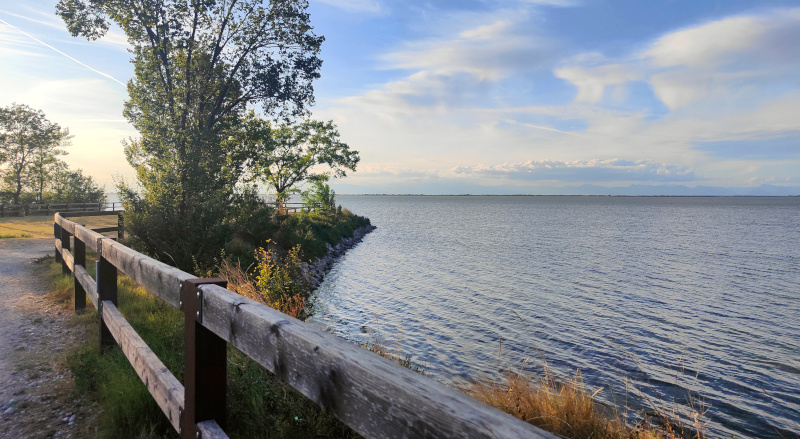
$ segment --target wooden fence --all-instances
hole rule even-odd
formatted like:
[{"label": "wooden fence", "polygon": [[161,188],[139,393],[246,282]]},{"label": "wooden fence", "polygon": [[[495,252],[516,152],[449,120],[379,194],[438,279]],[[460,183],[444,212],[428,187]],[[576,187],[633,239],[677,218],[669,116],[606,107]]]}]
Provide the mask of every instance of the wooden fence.
[{"label": "wooden fence", "polygon": [[[74,272],[76,312],[86,307],[86,295],[96,307],[100,318],[100,352],[117,343],[171,424],[183,438],[225,438],[227,368],[227,343],[231,344],[366,438],[557,438],[551,434],[470,398],[431,379],[411,371],[353,344],[226,289],[223,279],[201,279],[139,253],[109,238],[56,214],[54,225],[56,257],[65,273]],[[127,322],[117,309],[117,273],[125,274],[170,305],[183,311],[185,319],[184,383],[179,382]],[[98,253],[95,280],[85,270],[87,247]]]},{"label": "wooden fence", "polygon": [[0,204],[0,217],[6,217],[43,216],[53,215],[57,212],[67,213],[76,212],[92,212],[105,211],[117,212],[123,210],[123,205],[119,202],[113,202],[109,203],[38,203],[14,205],[8,205]]}]

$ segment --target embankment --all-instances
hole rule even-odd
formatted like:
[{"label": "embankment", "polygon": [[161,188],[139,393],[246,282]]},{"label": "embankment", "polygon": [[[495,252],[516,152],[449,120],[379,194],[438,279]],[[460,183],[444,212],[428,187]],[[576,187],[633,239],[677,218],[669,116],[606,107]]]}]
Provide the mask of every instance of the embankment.
[{"label": "embankment", "polygon": [[327,244],[328,251],[326,255],[315,260],[310,263],[303,263],[301,266],[309,277],[312,285],[312,290],[317,289],[322,282],[326,273],[329,271],[336,259],[343,255],[349,249],[361,242],[364,236],[377,228],[375,225],[367,225],[354,230],[352,238],[343,238],[339,243],[334,246]]}]

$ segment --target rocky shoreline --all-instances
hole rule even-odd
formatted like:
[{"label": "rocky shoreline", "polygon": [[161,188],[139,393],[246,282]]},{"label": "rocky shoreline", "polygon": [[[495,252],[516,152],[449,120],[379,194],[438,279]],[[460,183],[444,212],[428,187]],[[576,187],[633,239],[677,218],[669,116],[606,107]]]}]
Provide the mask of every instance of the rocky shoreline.
[{"label": "rocky shoreline", "polygon": [[302,263],[301,267],[305,272],[311,283],[311,291],[316,290],[322,282],[326,273],[328,272],[337,258],[341,256],[349,249],[361,242],[364,236],[377,228],[375,225],[367,225],[359,228],[355,230],[351,238],[344,238],[338,244],[334,246],[327,244],[328,251],[326,255],[317,259],[310,263]]}]

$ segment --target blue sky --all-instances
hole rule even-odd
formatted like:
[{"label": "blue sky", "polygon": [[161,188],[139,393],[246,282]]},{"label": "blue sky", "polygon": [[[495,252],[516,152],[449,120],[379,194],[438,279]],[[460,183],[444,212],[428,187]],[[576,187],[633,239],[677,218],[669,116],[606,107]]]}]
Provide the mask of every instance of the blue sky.
[{"label": "blue sky", "polygon": [[[312,0],[310,13],[317,33],[325,36],[322,77],[316,84],[315,118],[335,120],[345,141],[362,153],[359,171],[332,184],[339,193],[604,193],[694,193],[744,193],[757,192],[800,193],[800,5],[797,1],[626,1],[618,0],[436,1]],[[120,115],[126,94],[123,84],[132,74],[124,36],[116,31],[98,43],[71,38],[53,12],[56,0],[0,1],[0,106],[21,102],[44,110],[50,119],[70,128],[75,137],[67,161],[111,186],[112,175],[132,176],[119,141],[136,134]]]}]

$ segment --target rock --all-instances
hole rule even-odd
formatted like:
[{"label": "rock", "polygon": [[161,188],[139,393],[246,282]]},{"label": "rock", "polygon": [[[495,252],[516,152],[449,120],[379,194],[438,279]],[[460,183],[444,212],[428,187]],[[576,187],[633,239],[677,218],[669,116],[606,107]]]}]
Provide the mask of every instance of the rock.
[{"label": "rock", "polygon": [[5,415],[13,415],[15,411],[15,409],[12,405],[12,407],[8,407],[4,412]]}]

